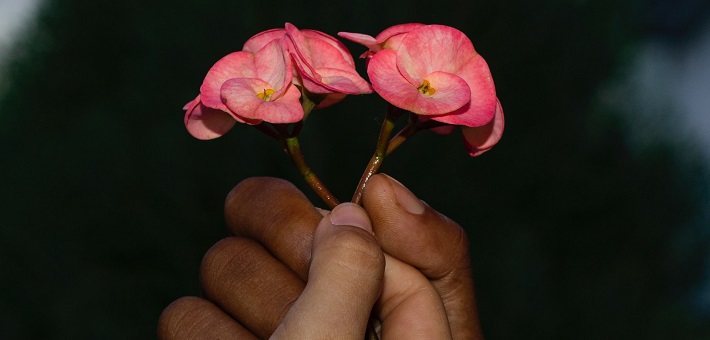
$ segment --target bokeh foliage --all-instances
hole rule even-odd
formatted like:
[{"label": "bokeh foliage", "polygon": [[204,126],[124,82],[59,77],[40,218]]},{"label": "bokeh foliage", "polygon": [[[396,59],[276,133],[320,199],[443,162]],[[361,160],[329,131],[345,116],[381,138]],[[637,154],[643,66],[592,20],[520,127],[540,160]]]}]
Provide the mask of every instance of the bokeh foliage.
[{"label": "bokeh foliage", "polygon": [[[0,264],[5,270],[0,291],[0,338],[152,338],[160,310],[177,297],[198,294],[197,271],[202,254],[226,233],[221,212],[225,195],[238,181],[251,176],[278,176],[292,181],[314,198],[276,144],[244,125],[209,143],[195,140],[183,130],[181,106],[195,96],[206,71],[220,57],[239,48],[250,35],[288,22],[334,34],[340,30],[375,34],[393,24],[408,22],[442,23],[464,30],[490,65],[506,115],[506,135],[494,150],[477,159],[466,157],[460,136],[417,135],[387,161],[383,170],[403,182],[428,203],[465,226],[471,240],[483,327],[488,339],[673,339],[710,337],[709,318],[692,307],[707,265],[708,232],[701,217],[708,194],[707,169],[693,151],[658,142],[636,153],[625,135],[629,123],[615,109],[594,105],[599,87],[622,72],[638,41],[649,32],[649,13],[639,1],[447,1],[327,1],[271,3],[227,0],[137,1],[47,0],[34,24],[19,41],[6,64],[7,91],[0,100]],[[385,105],[377,96],[348,97],[342,104],[312,114],[302,136],[306,157],[341,200],[349,197],[371,152]],[[363,48],[348,44],[356,57]]]}]

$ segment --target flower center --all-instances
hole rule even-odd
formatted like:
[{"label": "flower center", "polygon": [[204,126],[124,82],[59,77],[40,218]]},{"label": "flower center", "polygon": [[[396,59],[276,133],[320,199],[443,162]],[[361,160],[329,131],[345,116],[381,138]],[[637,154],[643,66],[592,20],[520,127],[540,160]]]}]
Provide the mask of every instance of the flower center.
[{"label": "flower center", "polygon": [[428,80],[424,79],[422,84],[418,89],[419,92],[426,95],[431,96],[436,92],[435,88],[433,88]]},{"label": "flower center", "polygon": [[271,97],[275,92],[273,89],[264,89],[263,92],[257,94],[257,97],[264,101],[269,101]]}]

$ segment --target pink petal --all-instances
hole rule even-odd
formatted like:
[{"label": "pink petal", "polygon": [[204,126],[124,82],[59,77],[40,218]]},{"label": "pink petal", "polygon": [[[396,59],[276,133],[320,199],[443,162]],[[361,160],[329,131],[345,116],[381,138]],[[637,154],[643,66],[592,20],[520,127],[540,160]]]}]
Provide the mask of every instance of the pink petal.
[{"label": "pink petal", "polygon": [[[321,79],[319,74],[318,74],[313,66],[307,63],[295,52],[291,52],[291,56],[296,73],[300,75],[300,78],[308,78],[312,82],[316,82],[317,86],[321,86]],[[310,90],[311,89],[304,84],[299,84],[305,87]],[[294,77],[295,79],[299,77]]]},{"label": "pink petal", "polygon": [[[351,56],[338,46],[333,44],[334,38],[325,39],[316,31],[309,31],[308,35],[314,38],[308,38],[306,34],[301,32],[292,25],[287,24],[286,29],[293,48],[292,54],[295,65],[300,72],[304,88],[313,93],[331,93],[336,92],[340,93],[357,94],[371,93],[371,89],[368,83],[358,75],[354,68],[354,63]],[[346,53],[348,57],[344,57]]]},{"label": "pink petal", "polygon": [[464,80],[457,76],[441,72],[437,72],[427,75],[427,79],[436,91],[433,95],[422,94],[417,89],[421,83],[414,85],[408,82],[398,71],[396,65],[396,52],[388,50],[382,50],[374,55],[370,61],[368,68],[368,74],[376,92],[387,101],[395,106],[418,114],[431,115],[444,114],[460,108],[470,100],[470,90]]},{"label": "pink petal", "polygon": [[471,90],[471,110],[475,111],[481,119],[473,120],[474,126],[479,126],[484,124],[490,120],[495,113],[497,100],[494,82],[489,68],[483,57],[476,53],[473,59],[459,69],[459,75],[468,83]]},{"label": "pink petal", "polygon": [[480,155],[489,150],[498,143],[502,136],[504,128],[504,115],[501,104],[497,100],[495,115],[493,119],[487,124],[476,128],[462,127],[465,144],[470,156],[474,157]]},{"label": "pink petal", "polygon": [[438,25],[430,25],[417,28],[406,34],[397,52],[397,64],[400,71],[407,79],[419,79],[425,75],[436,71],[440,71],[457,74],[461,66],[469,62],[476,54],[471,42],[462,32],[451,27]]},{"label": "pink petal", "polygon": [[221,88],[221,97],[224,104],[231,112],[238,116],[246,118],[255,119],[254,113],[263,101],[256,95],[272,87],[261,79],[251,78],[234,78],[226,81]]},{"label": "pink petal", "polygon": [[277,28],[258,33],[246,41],[243,47],[243,51],[255,53],[261,49],[267,44],[272,41],[278,39],[282,38],[285,34],[285,29]]},{"label": "pink petal", "polygon": [[273,123],[293,123],[301,120],[303,116],[303,111],[299,100],[300,96],[300,92],[295,86],[290,85],[282,96],[274,101],[264,101],[256,95],[267,89],[271,88],[269,84],[260,79],[235,78],[225,82],[222,88],[222,95],[225,101],[225,105],[234,113],[239,116],[256,122],[265,121]]},{"label": "pink petal", "polygon": [[355,67],[355,63],[352,55],[344,44],[338,40],[331,36],[322,32],[315,30],[302,30],[302,32],[306,38],[311,39],[317,39],[329,44],[338,51],[339,51],[341,55],[343,60],[345,61],[353,68]]},{"label": "pink petal", "polygon": [[204,106],[200,101],[199,94],[196,99],[187,104],[185,108],[187,111],[184,118],[184,123],[188,131],[193,137],[204,140],[216,138],[221,136],[228,132],[235,125],[236,120],[226,112]]},{"label": "pink petal", "polygon": [[342,32],[338,32],[338,36],[360,44],[365,46],[371,51],[379,51],[381,48],[375,38],[371,36],[363,34],[358,33]]},{"label": "pink petal", "polygon": [[297,57],[305,63],[307,67],[312,68],[328,67],[346,70],[350,69],[354,69],[354,62],[351,56],[345,58],[343,51],[333,45],[331,41],[320,39],[310,38],[304,33],[295,28],[293,25],[287,24],[288,37],[292,40]]},{"label": "pink petal", "polygon": [[458,75],[462,77],[467,83],[471,90],[471,100],[469,105],[465,106],[458,110],[442,116],[432,117],[432,119],[449,124],[460,125],[471,127],[476,127],[484,125],[491,121],[496,111],[496,91],[490,71],[485,61],[480,55],[476,54],[474,58],[468,63],[460,68]]},{"label": "pink petal", "polygon": [[256,77],[271,85],[269,87],[275,91],[274,97],[278,98],[286,91],[286,87],[291,81],[292,74],[290,58],[285,53],[286,44],[282,40],[278,39],[270,42],[255,54],[255,59]]},{"label": "pink petal", "polygon": [[430,81],[430,86],[435,89],[435,93],[430,96],[425,94],[421,94],[421,98],[425,99],[429,103],[427,108],[422,108],[421,112],[411,111],[424,115],[435,115],[443,113],[451,112],[460,108],[467,104],[470,100],[471,91],[465,80],[458,76],[450,73],[442,72],[435,72],[425,76],[425,80]]},{"label": "pink petal", "polygon": [[388,28],[383,31],[376,37],[377,43],[381,45],[383,49],[388,49],[397,50],[406,34],[415,29],[426,25],[418,23],[409,23],[407,24],[402,24],[393,26]]},{"label": "pink petal", "polygon": [[423,24],[413,23],[403,24],[393,26],[388,28],[383,31],[375,38],[368,35],[358,33],[342,32],[338,33],[339,36],[365,46],[372,52],[377,52],[383,49],[391,49],[396,50],[405,34],[418,27],[424,26]]},{"label": "pink petal", "polygon": [[255,118],[264,120],[271,123],[282,124],[299,122],[303,119],[304,113],[300,100],[301,92],[296,86],[290,84],[283,96],[282,96],[275,101],[263,101],[255,113]]},{"label": "pink petal", "polygon": [[371,86],[355,72],[349,72],[337,69],[325,68],[319,68],[316,73],[319,79],[315,79],[302,70],[301,72],[303,85],[309,92],[321,94],[337,93],[352,94],[367,94],[372,92]]},{"label": "pink petal", "polygon": [[415,29],[426,25],[419,23],[408,23],[406,24],[400,24],[392,26],[384,30],[376,36],[376,40],[380,43],[382,43],[388,39],[396,35],[403,34],[407,33]]},{"label": "pink petal", "polygon": [[312,65],[309,41],[296,27],[288,23],[286,24],[287,36],[289,39],[289,50],[295,65],[301,72],[301,74],[307,74],[316,81],[321,81],[315,70],[315,67]]},{"label": "pink petal", "polygon": [[228,111],[227,107],[222,103],[220,95],[220,90],[223,83],[227,80],[233,78],[252,78],[256,76],[254,61],[254,54],[247,52],[234,52],[217,61],[208,72],[200,89],[202,103],[207,106],[216,109],[224,111]]},{"label": "pink petal", "polygon": [[367,72],[370,80],[375,91],[387,101],[395,106],[408,110],[408,104],[415,100],[408,98],[420,95],[416,88],[401,75],[396,66],[396,52],[389,50],[382,50],[374,55],[369,62]]}]

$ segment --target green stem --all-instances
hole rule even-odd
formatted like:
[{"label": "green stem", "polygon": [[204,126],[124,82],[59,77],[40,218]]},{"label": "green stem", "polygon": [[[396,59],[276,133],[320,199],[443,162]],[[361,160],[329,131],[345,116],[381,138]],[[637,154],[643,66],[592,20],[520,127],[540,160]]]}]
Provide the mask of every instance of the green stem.
[{"label": "green stem", "polygon": [[387,154],[389,139],[395,125],[395,120],[401,115],[402,111],[401,110],[390,107],[381,128],[380,133],[375,151],[368,164],[362,176],[352,199],[352,202],[361,205],[363,191],[370,177],[378,171],[382,164]]},{"label": "green stem", "polygon": [[297,136],[293,136],[291,137],[285,138],[284,142],[287,153],[300,173],[306,181],[321,199],[325,203],[332,209],[340,203],[330,192],[327,188],[310,168],[306,163],[300,148],[300,145]]}]

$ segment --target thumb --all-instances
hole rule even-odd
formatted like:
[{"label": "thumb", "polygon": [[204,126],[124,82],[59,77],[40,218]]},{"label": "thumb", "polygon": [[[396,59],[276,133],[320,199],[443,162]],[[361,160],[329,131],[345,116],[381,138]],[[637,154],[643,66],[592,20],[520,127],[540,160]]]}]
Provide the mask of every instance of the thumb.
[{"label": "thumb", "polygon": [[371,223],[364,209],[352,203],[342,203],[322,219],[315,232],[307,284],[303,292],[283,320],[271,338],[328,339],[363,339],[371,310],[381,291],[385,264],[384,255],[372,233]]}]

